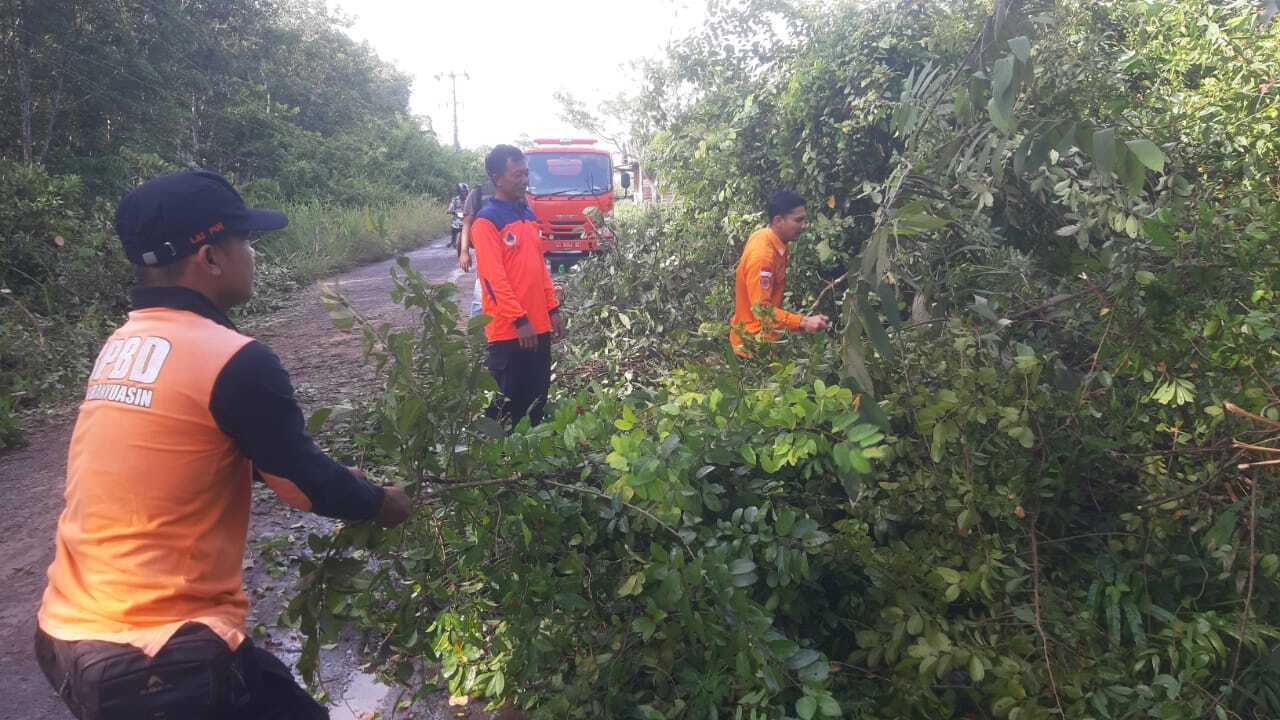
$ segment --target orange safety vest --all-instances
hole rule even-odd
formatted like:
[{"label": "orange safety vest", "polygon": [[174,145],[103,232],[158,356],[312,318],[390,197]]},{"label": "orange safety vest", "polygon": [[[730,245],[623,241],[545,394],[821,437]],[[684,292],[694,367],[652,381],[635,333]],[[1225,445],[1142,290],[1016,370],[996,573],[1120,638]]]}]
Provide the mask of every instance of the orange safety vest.
[{"label": "orange safety vest", "polygon": [[[738,332],[754,334],[765,340],[777,339],[777,326],[793,332],[798,330],[803,316],[781,308],[785,287],[788,255],[788,247],[771,228],[766,227],[756,231],[749,237],[736,270],[735,281],[735,311],[731,324],[730,341],[735,351],[741,353],[742,339]],[[755,311],[759,308],[772,308],[772,320],[760,318]]]},{"label": "orange safety vest", "polygon": [[92,639],[132,645],[153,656],[185,622],[199,622],[211,628],[234,650],[244,638],[248,600],[242,588],[242,563],[250,511],[252,465],[210,414],[210,396],[220,370],[252,339],[195,313],[168,308],[149,308],[131,312],[128,320],[104,345],[91,374],[70,445],[64,510],[58,522],[55,558],[47,573],[49,581],[38,616],[39,627],[52,637],[69,641]]}]

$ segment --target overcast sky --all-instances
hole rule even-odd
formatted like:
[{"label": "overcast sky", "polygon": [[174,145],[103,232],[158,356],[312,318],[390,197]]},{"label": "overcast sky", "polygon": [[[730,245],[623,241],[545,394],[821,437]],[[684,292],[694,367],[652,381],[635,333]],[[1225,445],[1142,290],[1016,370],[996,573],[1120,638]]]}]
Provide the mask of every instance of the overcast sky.
[{"label": "overcast sky", "polygon": [[553,91],[566,90],[585,100],[602,100],[634,86],[635,79],[623,66],[630,60],[658,55],[669,41],[680,38],[699,25],[705,15],[704,0],[582,0],[422,2],[418,0],[330,0],[331,5],[356,18],[349,34],[372,45],[377,54],[413,77],[412,112],[430,117],[442,142],[451,143],[453,128],[448,77],[437,81],[436,76],[454,71],[470,76],[458,79],[459,139],[464,148],[510,142],[526,132],[530,137],[582,135],[560,121]]}]

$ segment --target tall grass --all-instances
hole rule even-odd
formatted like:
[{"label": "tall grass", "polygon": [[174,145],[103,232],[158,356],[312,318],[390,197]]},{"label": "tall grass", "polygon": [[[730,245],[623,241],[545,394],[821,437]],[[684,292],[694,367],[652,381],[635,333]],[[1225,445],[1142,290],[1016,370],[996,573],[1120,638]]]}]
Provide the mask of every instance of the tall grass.
[{"label": "tall grass", "polygon": [[284,230],[267,235],[258,245],[260,264],[269,276],[276,267],[293,282],[307,282],[364,263],[375,261],[418,246],[447,232],[449,219],[444,205],[432,198],[420,197],[389,204],[357,208],[345,207],[322,202],[306,202],[287,205],[281,209],[289,216],[289,226]]}]

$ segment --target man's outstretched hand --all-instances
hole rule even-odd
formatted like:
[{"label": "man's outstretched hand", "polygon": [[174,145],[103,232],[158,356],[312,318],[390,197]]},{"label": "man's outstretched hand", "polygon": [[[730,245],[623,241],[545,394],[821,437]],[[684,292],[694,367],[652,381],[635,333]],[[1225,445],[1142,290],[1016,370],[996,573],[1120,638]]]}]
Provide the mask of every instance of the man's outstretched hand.
[{"label": "man's outstretched hand", "polygon": [[[401,489],[393,485],[383,485],[384,494],[382,503],[373,521],[384,527],[394,527],[402,523],[410,516],[412,509],[412,504],[406,493]],[[348,467],[350,471],[361,480],[368,481],[367,477],[363,471],[354,467]]]},{"label": "man's outstretched hand", "polygon": [[389,528],[396,527],[405,521],[411,515],[412,505],[410,499],[403,490],[395,486],[384,486],[384,498],[375,520],[379,525]]},{"label": "man's outstretched hand", "polygon": [[807,333],[816,333],[827,329],[829,325],[829,318],[825,315],[811,315],[803,317],[800,324],[800,329]]}]

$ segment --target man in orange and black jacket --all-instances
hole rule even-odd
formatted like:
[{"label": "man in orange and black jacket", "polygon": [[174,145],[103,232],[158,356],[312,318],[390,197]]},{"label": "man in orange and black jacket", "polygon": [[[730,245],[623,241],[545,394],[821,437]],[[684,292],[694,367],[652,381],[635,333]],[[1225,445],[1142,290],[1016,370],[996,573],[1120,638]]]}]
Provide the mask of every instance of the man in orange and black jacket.
[{"label": "man in orange and black jacket", "polygon": [[777,341],[780,331],[815,333],[826,329],[830,320],[824,315],[803,315],[785,310],[782,305],[785,289],[790,246],[804,231],[808,221],[803,198],[791,191],[781,190],[770,196],[766,208],[768,225],[752,234],[746,243],[735,274],[735,311],[731,322],[730,341],[735,353],[746,358],[749,354],[743,348],[743,335],[750,335],[763,342]]},{"label": "man in orange and black jacket", "polygon": [[327,718],[329,713],[296,684],[288,667],[248,638],[245,623],[249,602],[241,584],[253,480],[263,481],[290,505],[325,516],[395,525],[407,519],[411,506],[403,490],[379,487],[325,455],[309,438],[285,368],[268,347],[237,331],[226,311],[252,297],[255,267],[251,235],[284,227],[288,219],[277,211],[248,208],[227,180],[209,172],[183,172],[150,180],[126,196],[117,212],[117,231],[139,281],[128,320],[106,341],[91,371],[69,450],[65,496],[35,638],[36,659],[55,690],[79,720],[118,718]]},{"label": "man in orange and black jacket", "polygon": [[492,319],[485,329],[489,347],[487,364],[503,396],[485,414],[513,426],[527,415],[534,426],[541,422],[550,384],[551,342],[563,338],[564,326],[556,294],[544,259],[539,227],[525,200],[529,171],[523,152],[510,145],[498,145],[486,156],[485,166],[495,191],[479,211],[470,229],[470,241],[475,248],[477,269],[482,289],[483,312]]}]

